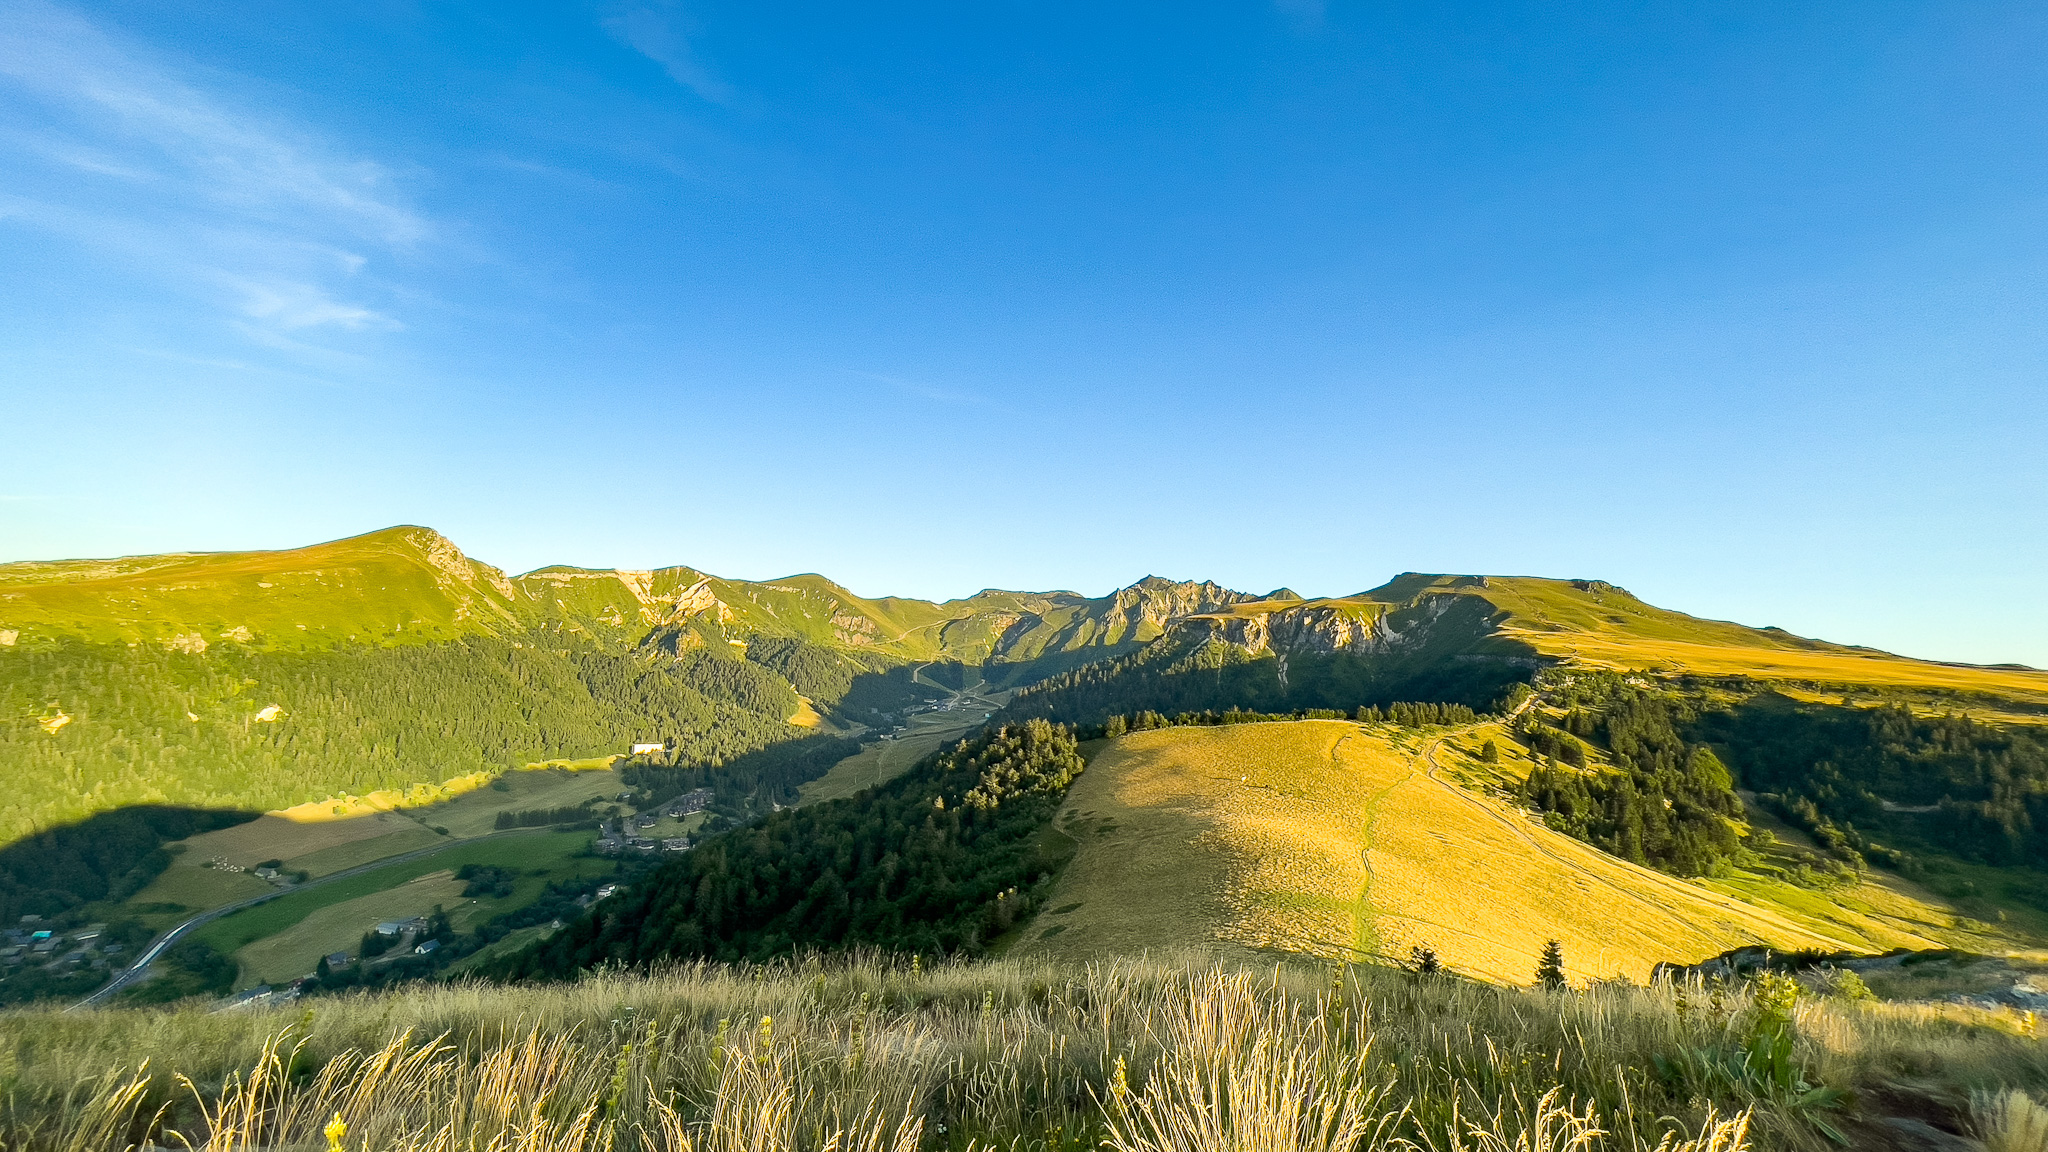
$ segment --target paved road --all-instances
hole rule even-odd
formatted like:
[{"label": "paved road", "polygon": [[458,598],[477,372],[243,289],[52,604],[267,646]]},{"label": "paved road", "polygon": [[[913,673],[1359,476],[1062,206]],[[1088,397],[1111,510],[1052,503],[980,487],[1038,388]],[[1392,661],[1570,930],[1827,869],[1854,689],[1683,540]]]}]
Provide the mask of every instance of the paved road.
[{"label": "paved road", "polygon": [[461,844],[472,844],[488,838],[552,830],[545,828],[524,828],[490,833],[484,836],[454,839],[425,848],[380,859],[317,878],[298,885],[253,897],[207,911],[178,924],[158,938],[127,968],[106,985],[66,1010],[96,1006],[142,978],[151,964],[180,939],[198,927],[243,909],[350,877],[435,854]]}]

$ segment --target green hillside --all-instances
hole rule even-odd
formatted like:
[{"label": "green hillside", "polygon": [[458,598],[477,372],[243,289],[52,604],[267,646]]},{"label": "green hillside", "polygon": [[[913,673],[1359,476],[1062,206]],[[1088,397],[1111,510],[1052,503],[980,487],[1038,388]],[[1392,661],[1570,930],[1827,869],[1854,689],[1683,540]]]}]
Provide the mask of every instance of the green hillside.
[{"label": "green hillside", "polygon": [[1049,656],[1121,650],[1158,636],[1172,620],[1254,599],[1209,583],[1180,583],[1153,577],[1103,598],[990,590],[944,604],[901,598],[866,599],[814,573],[758,582],[724,579],[682,566],[642,571],[547,567],[514,577],[467,557],[450,541],[429,529],[404,526],[302,549],[0,564],[0,647],[40,647],[71,639],[96,643],[149,644],[196,654],[221,645],[265,651],[325,649],[352,644],[388,646],[536,632],[613,648],[647,648],[681,655],[699,649],[740,648],[760,636],[791,638],[888,662],[947,660],[969,663],[1028,663]]},{"label": "green hillside", "polygon": [[329,648],[342,644],[420,643],[519,630],[518,591],[496,569],[470,560],[443,537],[425,528],[402,527],[290,551],[149,556],[118,559],[0,564],[0,640],[11,646],[39,647],[66,638],[102,643],[159,645],[173,651],[199,653],[219,644],[282,652]]},{"label": "green hillside", "polygon": [[[1247,599],[1217,586],[1150,579],[1107,597],[989,591],[943,604],[900,598],[865,599],[816,574],[758,582],[721,579],[684,566],[633,572],[552,566],[514,577],[471,559],[435,531],[407,526],[295,550],[0,564],[0,758],[15,785],[0,801],[0,841],[137,803],[256,810],[428,784],[543,760],[623,753],[634,742],[664,742],[663,765],[716,767],[771,745],[809,735],[821,720],[843,732],[886,731],[924,703],[978,678],[944,667],[985,665],[1004,684],[1137,646],[1180,617]],[[793,800],[798,780],[782,774],[760,804]]]}]

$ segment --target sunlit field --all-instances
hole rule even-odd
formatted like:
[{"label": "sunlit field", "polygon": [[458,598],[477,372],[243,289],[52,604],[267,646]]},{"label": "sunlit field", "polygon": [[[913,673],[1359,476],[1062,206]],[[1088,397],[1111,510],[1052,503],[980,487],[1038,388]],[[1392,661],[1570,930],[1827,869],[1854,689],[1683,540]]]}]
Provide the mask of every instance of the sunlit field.
[{"label": "sunlit field", "polygon": [[1455,971],[1503,983],[1529,983],[1546,940],[1562,941],[1568,969],[1579,977],[1646,980],[1658,961],[1691,962],[1751,943],[1782,949],[1855,950],[1943,946],[1938,930],[1952,916],[1898,896],[1880,917],[1814,893],[1795,892],[1826,912],[1779,907],[1786,886],[1753,884],[1753,900],[1631,864],[1550,829],[1508,803],[1450,782],[1447,771],[1474,767],[1458,747],[1476,742],[1337,720],[1160,729],[1121,737],[1099,753],[1072,787],[1056,826],[1081,845],[1039,917],[1021,933],[1019,948],[1075,958],[1175,944],[1300,953],[1334,959],[1405,960],[1415,947],[1428,947]]}]

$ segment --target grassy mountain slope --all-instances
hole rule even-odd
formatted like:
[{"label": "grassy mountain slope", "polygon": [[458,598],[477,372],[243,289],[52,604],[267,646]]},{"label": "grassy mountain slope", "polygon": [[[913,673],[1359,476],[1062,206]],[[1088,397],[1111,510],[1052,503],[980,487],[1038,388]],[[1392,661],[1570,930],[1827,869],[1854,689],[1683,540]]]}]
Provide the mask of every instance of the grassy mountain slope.
[{"label": "grassy mountain slope", "polygon": [[1626,863],[1545,827],[1505,803],[1445,779],[1452,770],[1476,767],[1457,748],[1478,743],[1476,732],[1450,737],[1332,720],[1154,730],[1121,737],[1096,756],[1070,789],[1055,826],[1079,843],[1079,851],[1019,940],[1023,952],[1091,956],[1178,945],[1402,960],[1415,945],[1431,946],[1454,970],[1496,981],[1527,984],[1545,940],[1560,939],[1574,977],[1645,977],[1658,961],[1692,961],[1752,942],[1785,949],[1933,948],[1958,938],[1950,912],[1871,882],[1824,897],[1746,878],[1742,884],[1689,882]]},{"label": "grassy mountain slope", "polygon": [[289,551],[172,555],[93,560],[0,564],[0,638],[12,645],[46,643],[62,638],[121,643],[155,642],[180,651],[198,652],[224,642],[268,650],[301,650],[351,642],[362,644],[417,643],[504,632],[517,626],[516,591],[498,570],[470,560],[440,535],[424,528],[402,527]]},{"label": "grassy mountain slope", "polygon": [[1361,595],[1360,599],[1408,607],[1446,597],[1469,598],[1492,608],[1495,643],[1523,646],[1540,656],[1589,667],[1811,682],[1834,685],[1993,696],[2048,707],[2048,672],[2016,667],[1982,667],[1912,659],[1872,649],[1803,638],[1781,630],[1703,619],[1647,604],[1624,590],[1601,581],[1408,574]]}]

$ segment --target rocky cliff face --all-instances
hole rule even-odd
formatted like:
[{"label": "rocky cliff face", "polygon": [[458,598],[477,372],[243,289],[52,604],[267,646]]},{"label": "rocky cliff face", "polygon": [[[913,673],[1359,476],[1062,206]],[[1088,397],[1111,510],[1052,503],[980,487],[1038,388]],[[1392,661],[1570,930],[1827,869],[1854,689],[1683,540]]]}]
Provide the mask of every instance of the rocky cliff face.
[{"label": "rocky cliff face", "polygon": [[1147,639],[1160,634],[1170,624],[1198,614],[1215,612],[1238,604],[1256,601],[1258,597],[1228,589],[1209,581],[1198,582],[1175,581],[1148,575],[1143,580],[1113,594],[1103,614],[1112,631],[1121,630],[1127,638]]},{"label": "rocky cliff face", "polygon": [[1193,615],[1177,624],[1175,634],[1193,642],[1220,641],[1257,655],[1271,652],[1282,655],[1346,653],[1356,655],[1383,655],[1419,650],[1438,636],[1443,618],[1473,605],[1468,598],[1445,595],[1424,595],[1405,607],[1360,600],[1300,602],[1266,611],[1241,610],[1235,612]]}]

